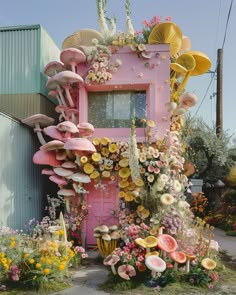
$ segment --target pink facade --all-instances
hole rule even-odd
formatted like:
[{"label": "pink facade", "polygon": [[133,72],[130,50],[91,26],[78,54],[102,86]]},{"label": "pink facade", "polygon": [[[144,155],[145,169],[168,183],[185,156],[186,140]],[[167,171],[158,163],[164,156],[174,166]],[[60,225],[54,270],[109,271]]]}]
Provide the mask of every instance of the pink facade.
[{"label": "pink facade", "polygon": [[[158,130],[153,141],[157,138],[161,138],[169,127],[168,113],[166,109],[165,104],[170,101],[170,86],[169,82],[170,72],[170,64],[169,45],[163,44],[161,45],[146,45],[147,51],[151,58],[144,58],[140,56],[128,46],[122,48],[118,48],[118,51],[112,54],[111,64],[116,62],[117,58],[123,63],[112,76],[112,79],[104,84],[95,83],[90,85],[86,84],[80,86],[76,100],[76,104],[80,114],[79,118],[80,122],[89,122],[89,115],[88,96],[89,92],[128,90],[146,91],[147,119],[154,121]],[[108,225],[114,224],[118,224],[118,218],[113,215],[119,208],[119,196],[118,198],[119,189],[117,183],[109,182],[105,183],[106,189],[94,189],[94,183],[88,186],[87,202],[89,206],[89,214],[87,219],[83,225],[82,233],[83,244],[89,246],[96,244],[93,234],[93,228],[104,223]],[[128,141],[130,134],[130,128],[97,128],[95,125],[95,132],[93,137],[108,137],[115,141]],[[136,133],[137,141],[143,142],[145,137],[144,132],[144,128],[137,128]],[[84,63],[77,66],[77,73],[83,77],[88,70]]]},{"label": "pink facade", "polygon": [[[80,118],[80,122],[88,122],[88,93],[91,92],[105,91],[128,90],[146,91],[147,113],[147,119],[153,120],[155,122],[158,129],[157,137],[162,137],[169,127],[169,120],[166,120],[168,113],[164,104],[170,101],[170,94],[169,73],[170,65],[169,44],[161,44],[159,45],[145,45],[150,58],[145,58],[140,56],[135,52],[131,50],[130,46],[118,48],[116,52],[112,54],[111,63],[115,63],[117,59],[121,60],[122,64],[118,69],[117,72],[112,74],[112,79],[104,84],[95,83],[90,85],[85,84],[79,88],[77,100],[77,107],[79,108]],[[94,137],[102,137],[106,136],[111,138],[116,141],[125,141],[129,138],[130,128],[95,128],[95,132]],[[143,128],[137,128],[136,133],[138,141],[144,141],[144,132]],[[87,69],[83,64],[77,66],[77,73],[83,76]]]}]

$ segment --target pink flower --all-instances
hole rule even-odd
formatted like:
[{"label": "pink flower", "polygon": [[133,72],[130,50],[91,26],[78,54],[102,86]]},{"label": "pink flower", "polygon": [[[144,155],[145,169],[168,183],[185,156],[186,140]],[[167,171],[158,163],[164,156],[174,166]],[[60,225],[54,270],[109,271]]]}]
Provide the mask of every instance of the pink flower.
[{"label": "pink flower", "polygon": [[136,276],[136,272],[134,267],[133,266],[128,264],[124,264],[124,265],[119,266],[117,271],[120,277],[126,280],[130,280],[130,277]]}]

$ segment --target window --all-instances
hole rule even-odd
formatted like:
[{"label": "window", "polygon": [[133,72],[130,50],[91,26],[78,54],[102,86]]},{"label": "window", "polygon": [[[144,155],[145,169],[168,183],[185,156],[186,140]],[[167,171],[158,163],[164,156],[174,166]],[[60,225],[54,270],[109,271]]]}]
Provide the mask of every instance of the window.
[{"label": "window", "polygon": [[88,95],[88,121],[93,124],[95,128],[130,128],[131,124],[131,119],[134,113],[136,118],[136,127],[141,127],[140,118],[146,118],[146,91],[112,91],[110,92],[90,92]]}]

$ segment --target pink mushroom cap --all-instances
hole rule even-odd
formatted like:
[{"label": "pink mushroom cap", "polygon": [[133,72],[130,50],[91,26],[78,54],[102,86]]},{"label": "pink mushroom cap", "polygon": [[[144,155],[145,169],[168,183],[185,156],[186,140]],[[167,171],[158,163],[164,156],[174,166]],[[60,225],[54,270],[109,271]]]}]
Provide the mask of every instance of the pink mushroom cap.
[{"label": "pink mushroom cap", "polygon": [[53,124],[55,120],[54,119],[43,114],[36,114],[29,117],[22,120],[21,119],[22,123],[23,123],[31,127],[35,127],[37,123],[38,125],[39,123],[40,127],[46,127]]},{"label": "pink mushroom cap", "polygon": [[48,136],[54,139],[61,140],[63,140],[63,133],[62,133],[58,130],[56,126],[47,126],[49,127],[45,127],[43,130],[44,133]]},{"label": "pink mushroom cap", "polygon": [[158,236],[158,242],[157,246],[162,250],[169,253],[172,252],[174,252],[177,248],[177,243],[175,239],[171,236],[167,234],[162,234]]},{"label": "pink mushroom cap", "polygon": [[76,125],[72,122],[69,121],[65,121],[60,123],[57,125],[57,128],[59,131],[73,133],[78,133],[79,131]]},{"label": "pink mushroom cap", "polygon": [[60,85],[68,85],[72,83],[82,83],[84,82],[83,78],[79,75],[73,72],[69,71],[64,71],[59,73],[54,76],[54,79],[60,83]]},{"label": "pink mushroom cap", "polygon": [[77,125],[77,126],[79,130],[80,135],[83,136],[91,136],[94,132],[94,126],[91,124],[87,122],[83,122]]},{"label": "pink mushroom cap", "polygon": [[60,55],[60,60],[66,65],[78,64],[86,61],[86,57],[84,53],[80,50],[76,48],[67,48],[63,50]]},{"label": "pink mushroom cap", "polygon": [[55,75],[55,74],[65,70],[65,68],[63,64],[61,62],[57,61],[51,61],[53,62],[49,62],[45,67],[44,70],[44,74],[45,74],[50,77]]},{"label": "pink mushroom cap", "polygon": [[43,165],[47,165],[55,167],[60,167],[61,163],[60,161],[56,159],[55,153],[53,151],[49,151],[39,150],[33,156],[33,163],[36,164]]},{"label": "pink mushroom cap", "polygon": [[49,142],[48,142],[40,147],[40,150],[43,150],[48,151],[53,150],[64,149],[64,142],[57,140],[53,140]]},{"label": "pink mushroom cap", "polygon": [[91,152],[96,152],[96,148],[95,147],[88,139],[84,138],[69,138],[64,145],[64,148],[68,150],[83,151],[93,153]]},{"label": "pink mushroom cap", "polygon": [[49,178],[51,181],[59,185],[60,186],[66,185],[67,183],[67,182],[63,177],[56,175],[51,175]]}]

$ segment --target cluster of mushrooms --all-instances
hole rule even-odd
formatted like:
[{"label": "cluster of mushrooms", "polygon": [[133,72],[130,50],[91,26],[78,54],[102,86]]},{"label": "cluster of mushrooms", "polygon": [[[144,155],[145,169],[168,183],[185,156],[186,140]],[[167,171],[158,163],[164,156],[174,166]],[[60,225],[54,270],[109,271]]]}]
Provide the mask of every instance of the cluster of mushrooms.
[{"label": "cluster of mushrooms", "polygon": [[110,254],[114,251],[118,244],[118,242],[120,238],[120,234],[118,230],[118,226],[116,225],[111,225],[109,226],[105,225],[101,225],[94,228],[94,236],[96,239],[98,249],[101,256],[104,257],[108,256]]},{"label": "cluster of mushrooms", "polygon": [[[150,270],[153,278],[157,278],[158,274],[163,272],[169,267],[173,267],[176,272],[179,268],[185,265],[185,272],[188,273],[190,272],[191,261],[194,261],[197,257],[193,254],[178,250],[178,246],[176,240],[171,236],[167,234],[160,233],[157,237],[151,235],[144,238],[139,238],[135,239],[136,247],[141,247],[145,249],[146,253],[145,258],[145,263],[146,267]],[[135,267],[127,263],[118,266],[116,271],[116,266],[121,260],[119,256],[113,253],[109,254],[111,255],[106,256],[103,262],[105,266],[110,266],[113,274],[115,275],[117,274],[124,279],[129,280],[131,277],[136,275]],[[201,262],[204,269],[209,270],[213,270],[216,266],[216,262],[206,256]]]}]

